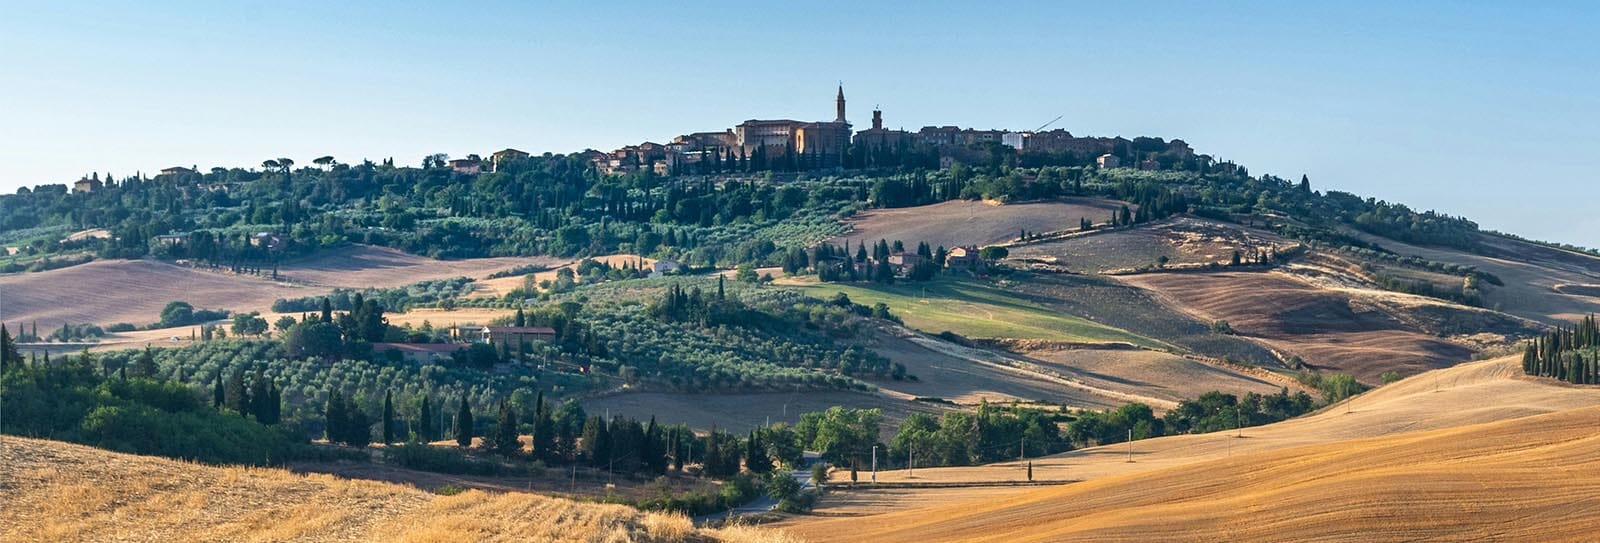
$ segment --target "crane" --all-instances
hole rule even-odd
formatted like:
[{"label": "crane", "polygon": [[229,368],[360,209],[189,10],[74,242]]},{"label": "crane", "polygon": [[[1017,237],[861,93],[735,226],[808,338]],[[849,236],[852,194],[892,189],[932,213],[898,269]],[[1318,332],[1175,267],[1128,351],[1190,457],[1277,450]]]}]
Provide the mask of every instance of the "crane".
[{"label": "crane", "polygon": [[1064,115],[1060,115],[1055,118],[1044,124],[1032,131],[1033,132],[1040,132],[1045,128],[1055,123],[1064,117]]}]

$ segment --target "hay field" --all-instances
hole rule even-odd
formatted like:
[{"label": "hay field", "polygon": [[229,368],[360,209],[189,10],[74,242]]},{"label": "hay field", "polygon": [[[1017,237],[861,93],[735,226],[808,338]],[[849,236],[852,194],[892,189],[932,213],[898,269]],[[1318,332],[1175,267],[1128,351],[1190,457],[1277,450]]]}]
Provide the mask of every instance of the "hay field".
[{"label": "hay field", "polygon": [[[1451,513],[1451,505],[1482,515],[1470,502],[1548,506],[1535,492],[1572,498],[1561,490],[1566,471],[1546,469],[1556,458],[1515,457],[1523,453],[1564,455],[1531,429],[1541,424],[1526,418],[1550,414],[1572,437],[1593,440],[1593,421],[1600,417],[1600,390],[1523,377],[1515,357],[1463,364],[1406,379],[1306,417],[1244,430],[1242,439],[1233,432],[1165,437],[1135,442],[1130,464],[1127,443],[1090,448],[1033,460],[1035,478],[1090,481],[1086,483],[970,501],[950,496],[950,502],[928,510],[907,510],[928,503],[925,498],[901,499],[891,494],[860,500],[861,509],[838,507],[825,500],[821,510],[838,519],[797,517],[783,523],[814,541],[846,541],[869,535],[899,542],[902,536],[940,541],[979,538],[972,526],[1024,541],[1027,533],[1050,534],[1046,539],[1079,537],[1056,528],[1094,529],[1102,523],[1071,524],[1066,519],[1106,514],[1111,532],[1093,532],[1083,537],[1121,539],[1124,532],[1164,540],[1194,529],[1201,540],[1273,540],[1277,532],[1213,532],[1252,526],[1319,531],[1330,527],[1312,519],[1330,515],[1372,530],[1357,521],[1406,504],[1393,503],[1393,495],[1436,509],[1415,514],[1417,518]],[[1019,461],[984,466],[920,469],[911,480],[903,470],[879,472],[884,482],[978,483],[1023,480],[1026,471]],[[1491,448],[1448,452],[1442,460],[1434,449],[1409,446],[1430,431],[1442,436],[1432,443],[1442,448],[1452,443],[1480,443]],[[1265,500],[1212,508],[1195,505],[1244,498],[1241,488],[1275,488],[1250,495]],[[1291,505],[1291,515],[1256,518],[1237,514],[1283,503]],[[1504,479],[1486,475],[1481,484],[1472,466],[1495,464],[1501,458],[1518,458],[1502,465]],[[1294,471],[1315,464],[1305,458],[1325,458],[1339,468],[1300,477]],[[911,525],[935,527],[943,515],[959,519],[945,535],[917,530]],[[1409,538],[1436,526],[1422,525],[1401,529]],[[1337,484],[1328,479],[1344,472],[1352,473],[1352,484]],[[1398,480],[1399,474],[1433,474],[1435,479]],[[1142,525],[1161,525],[1176,531],[1140,532]],[[1278,538],[1298,541],[1311,533],[1286,532]],[[1472,520],[1448,517],[1448,525],[1472,526]],[[1016,503],[1018,516],[991,504]],[[1346,509],[1365,512],[1357,518],[1337,517]],[[1473,438],[1481,424],[1502,425]],[[1349,501],[1337,506],[1319,501],[1323,496]],[[1580,482],[1600,491],[1600,480],[1591,478]],[[1148,509],[1163,504],[1186,504],[1172,510]],[[1580,445],[1594,455],[1600,442]],[[1513,491],[1504,500],[1496,495],[1502,487]],[[1429,491],[1454,492],[1432,500]],[[1120,509],[1124,503],[1143,504],[1132,510]],[[1077,503],[1094,503],[1093,508],[1075,509]],[[1335,539],[1362,540],[1357,534]],[[1513,484],[1526,477],[1530,485]],[[1590,477],[1600,465],[1590,464]]]},{"label": "hay field", "polygon": [[1190,313],[1204,322],[1226,320],[1238,336],[1260,341],[1279,351],[1298,356],[1317,369],[1351,373],[1365,382],[1376,382],[1381,373],[1392,370],[1408,375],[1450,364],[1470,357],[1473,350],[1430,333],[1402,314],[1391,313],[1392,309],[1364,301],[1358,293],[1325,289],[1281,272],[1221,272],[1217,273],[1158,273],[1118,277],[1120,281],[1151,291],[1177,309]]},{"label": "hay field", "polygon": [[289,261],[279,266],[279,275],[294,281],[320,286],[355,288],[382,288],[397,287],[428,280],[444,279],[462,276],[479,279],[496,272],[524,265],[559,265],[566,260],[550,257],[498,257],[455,260],[439,260],[411,254],[390,248],[365,245],[351,245],[321,252],[308,257]]},{"label": "hay field", "polygon": [[865,241],[870,244],[882,239],[891,242],[899,240],[914,249],[919,242],[926,242],[933,246],[987,245],[1015,240],[1021,231],[1044,233],[1078,228],[1082,217],[1097,223],[1105,222],[1124,203],[1100,198],[1075,197],[1053,201],[998,205],[979,201],[957,200],[916,207],[869,210],[848,220],[852,231],[829,241],[835,244],[848,242],[853,246]]},{"label": "hay field", "polygon": [[159,458],[120,454],[67,443],[6,436],[0,460],[0,541],[133,541],[137,542],[288,541],[324,542],[351,541],[438,542],[447,541],[737,542],[790,541],[783,533],[750,529],[698,530],[684,516],[641,512],[625,506],[588,504],[530,494],[469,491],[451,496],[434,495],[409,486],[342,479],[325,475],[298,475],[283,470],[207,466]]},{"label": "hay field", "polygon": [[158,321],[161,309],[170,302],[177,300],[187,301],[198,308],[241,310],[267,309],[275,299],[315,295],[327,292],[326,288],[290,285],[252,276],[238,276],[197,270],[152,260],[103,260],[55,270],[0,276],[0,288],[5,295],[2,319],[9,323],[37,321],[42,330],[58,328],[64,323],[96,323],[102,326],[121,322],[143,325]]}]

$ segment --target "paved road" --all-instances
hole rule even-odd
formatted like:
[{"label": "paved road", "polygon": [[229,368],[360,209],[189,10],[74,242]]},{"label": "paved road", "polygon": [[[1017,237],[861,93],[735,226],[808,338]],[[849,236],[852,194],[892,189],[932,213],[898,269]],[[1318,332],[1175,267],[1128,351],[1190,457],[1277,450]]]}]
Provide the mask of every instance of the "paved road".
[{"label": "paved road", "polygon": [[[764,513],[775,509],[779,501],[769,495],[763,494],[760,498],[728,511],[694,517],[693,522],[698,525],[725,520],[730,518],[744,515]],[[801,466],[790,472],[790,476],[800,484],[800,491],[805,491],[811,487],[810,474],[811,466],[820,461],[820,453],[806,451]]]}]

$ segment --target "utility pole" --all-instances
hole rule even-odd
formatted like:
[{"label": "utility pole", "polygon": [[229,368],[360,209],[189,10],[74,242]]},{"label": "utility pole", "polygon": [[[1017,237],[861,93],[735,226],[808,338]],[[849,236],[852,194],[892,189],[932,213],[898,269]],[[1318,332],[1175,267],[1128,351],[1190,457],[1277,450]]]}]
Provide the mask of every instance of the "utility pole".
[{"label": "utility pole", "polygon": [[1133,457],[1133,447],[1132,432],[1131,427],[1128,431],[1128,458],[1127,462],[1130,463],[1134,462]]},{"label": "utility pole", "polygon": [[878,445],[874,444],[872,450],[871,478],[871,481],[874,485],[876,482],[876,469],[877,465],[876,460],[876,456]]}]

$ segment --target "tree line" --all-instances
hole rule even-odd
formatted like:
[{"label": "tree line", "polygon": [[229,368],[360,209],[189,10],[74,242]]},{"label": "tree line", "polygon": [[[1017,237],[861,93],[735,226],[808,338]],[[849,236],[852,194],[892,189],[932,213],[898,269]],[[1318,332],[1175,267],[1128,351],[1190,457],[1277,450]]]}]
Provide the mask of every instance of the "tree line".
[{"label": "tree line", "polygon": [[1559,327],[1526,343],[1522,360],[1522,367],[1525,374],[1556,379],[1575,384],[1600,384],[1600,325],[1593,314],[1570,327]]}]

